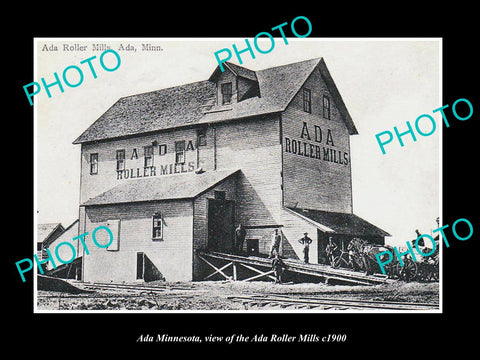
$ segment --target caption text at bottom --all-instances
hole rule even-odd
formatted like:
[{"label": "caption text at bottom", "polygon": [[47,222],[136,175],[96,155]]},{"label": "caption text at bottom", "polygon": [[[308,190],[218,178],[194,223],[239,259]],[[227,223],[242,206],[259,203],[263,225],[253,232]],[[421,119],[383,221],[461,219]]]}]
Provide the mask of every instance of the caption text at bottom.
[{"label": "caption text at bottom", "polygon": [[274,343],[278,342],[287,343],[303,342],[305,343],[332,342],[343,343],[347,341],[347,334],[329,334],[325,335],[311,334],[289,335],[290,334],[274,334],[268,335],[260,334],[256,334],[252,336],[248,336],[241,334],[234,334],[227,336],[208,335],[203,337],[195,335],[191,336],[174,336],[166,334],[157,334],[156,336],[147,334],[141,334],[136,340],[136,342],[149,343],[155,342],[170,343],[189,343],[225,343],[229,344],[236,343]]}]

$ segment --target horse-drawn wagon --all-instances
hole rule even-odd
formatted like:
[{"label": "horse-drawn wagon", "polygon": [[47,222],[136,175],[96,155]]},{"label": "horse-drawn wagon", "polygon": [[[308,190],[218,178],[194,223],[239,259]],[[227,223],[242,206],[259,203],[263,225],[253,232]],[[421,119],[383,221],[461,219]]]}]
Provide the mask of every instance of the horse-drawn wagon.
[{"label": "horse-drawn wagon", "polygon": [[[439,240],[438,236],[434,239],[435,243],[435,249],[432,253],[432,249],[426,247],[423,241],[418,244],[421,248],[421,254],[418,255],[417,261],[413,261],[410,257],[415,266],[415,275],[414,279],[418,281],[439,281]],[[416,247],[416,240],[412,240],[412,247]],[[423,254],[430,254],[427,256],[421,255]],[[416,234],[419,235],[418,229]]]},{"label": "horse-drawn wagon", "polygon": [[[343,246],[339,249],[332,243],[328,244],[325,250],[331,266],[335,268],[342,267],[346,267],[358,271],[363,271],[368,275],[376,273],[382,273],[376,255],[379,255],[381,261],[386,264],[383,266],[385,273],[389,278],[398,279],[405,281],[438,281],[439,277],[439,266],[438,245],[435,252],[429,256],[425,257],[417,256],[420,258],[415,260],[408,254],[402,256],[401,261],[397,258],[393,247],[388,245],[381,245],[369,243],[363,239],[353,238],[348,244],[345,250]],[[393,257],[392,261],[387,263],[387,253],[381,254],[389,250]],[[431,250],[425,249],[424,254],[431,252]]]}]

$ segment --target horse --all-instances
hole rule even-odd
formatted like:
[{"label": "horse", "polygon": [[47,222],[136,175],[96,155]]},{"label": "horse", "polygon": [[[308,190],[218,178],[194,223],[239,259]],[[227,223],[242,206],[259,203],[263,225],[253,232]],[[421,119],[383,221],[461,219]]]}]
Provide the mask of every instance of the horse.
[{"label": "horse", "polygon": [[[366,272],[366,276],[380,270],[376,255],[382,252],[389,251],[393,252],[393,248],[386,246],[371,244],[366,241],[362,239],[357,238],[353,238],[348,244],[347,249],[349,252],[353,269],[356,267]],[[381,255],[381,261],[382,259],[385,255]]]}]

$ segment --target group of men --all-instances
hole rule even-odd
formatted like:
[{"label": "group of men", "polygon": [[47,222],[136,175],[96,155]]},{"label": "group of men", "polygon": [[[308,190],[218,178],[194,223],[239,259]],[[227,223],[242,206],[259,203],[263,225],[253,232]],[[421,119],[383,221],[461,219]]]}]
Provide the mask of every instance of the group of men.
[{"label": "group of men", "polygon": [[[282,260],[280,254],[280,249],[282,241],[282,236],[279,230],[276,228],[272,235],[271,241],[269,258],[272,259],[272,269],[274,273],[275,277],[275,283],[281,283],[283,273],[286,268],[286,266]],[[239,224],[235,230],[235,240],[234,249],[237,254],[243,253],[243,246],[245,239],[246,235],[246,231],[242,224]],[[303,245],[304,262],[309,264],[309,247],[313,240],[308,237],[308,233],[306,231],[303,237],[299,239],[299,243]]]}]

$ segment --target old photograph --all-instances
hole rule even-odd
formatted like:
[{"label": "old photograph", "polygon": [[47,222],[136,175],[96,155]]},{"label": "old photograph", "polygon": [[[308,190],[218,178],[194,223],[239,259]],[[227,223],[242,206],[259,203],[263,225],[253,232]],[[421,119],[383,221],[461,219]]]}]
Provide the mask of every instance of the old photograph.
[{"label": "old photograph", "polygon": [[[35,81],[26,90],[26,106],[33,102],[35,122],[35,200],[34,279],[35,312],[173,312],[376,313],[387,312],[438,313],[442,311],[442,252],[446,250],[441,238],[442,216],[442,114],[435,110],[442,107],[442,42],[441,38],[262,38],[232,38],[34,38]],[[467,102],[456,103],[459,117],[468,114]]]}]

